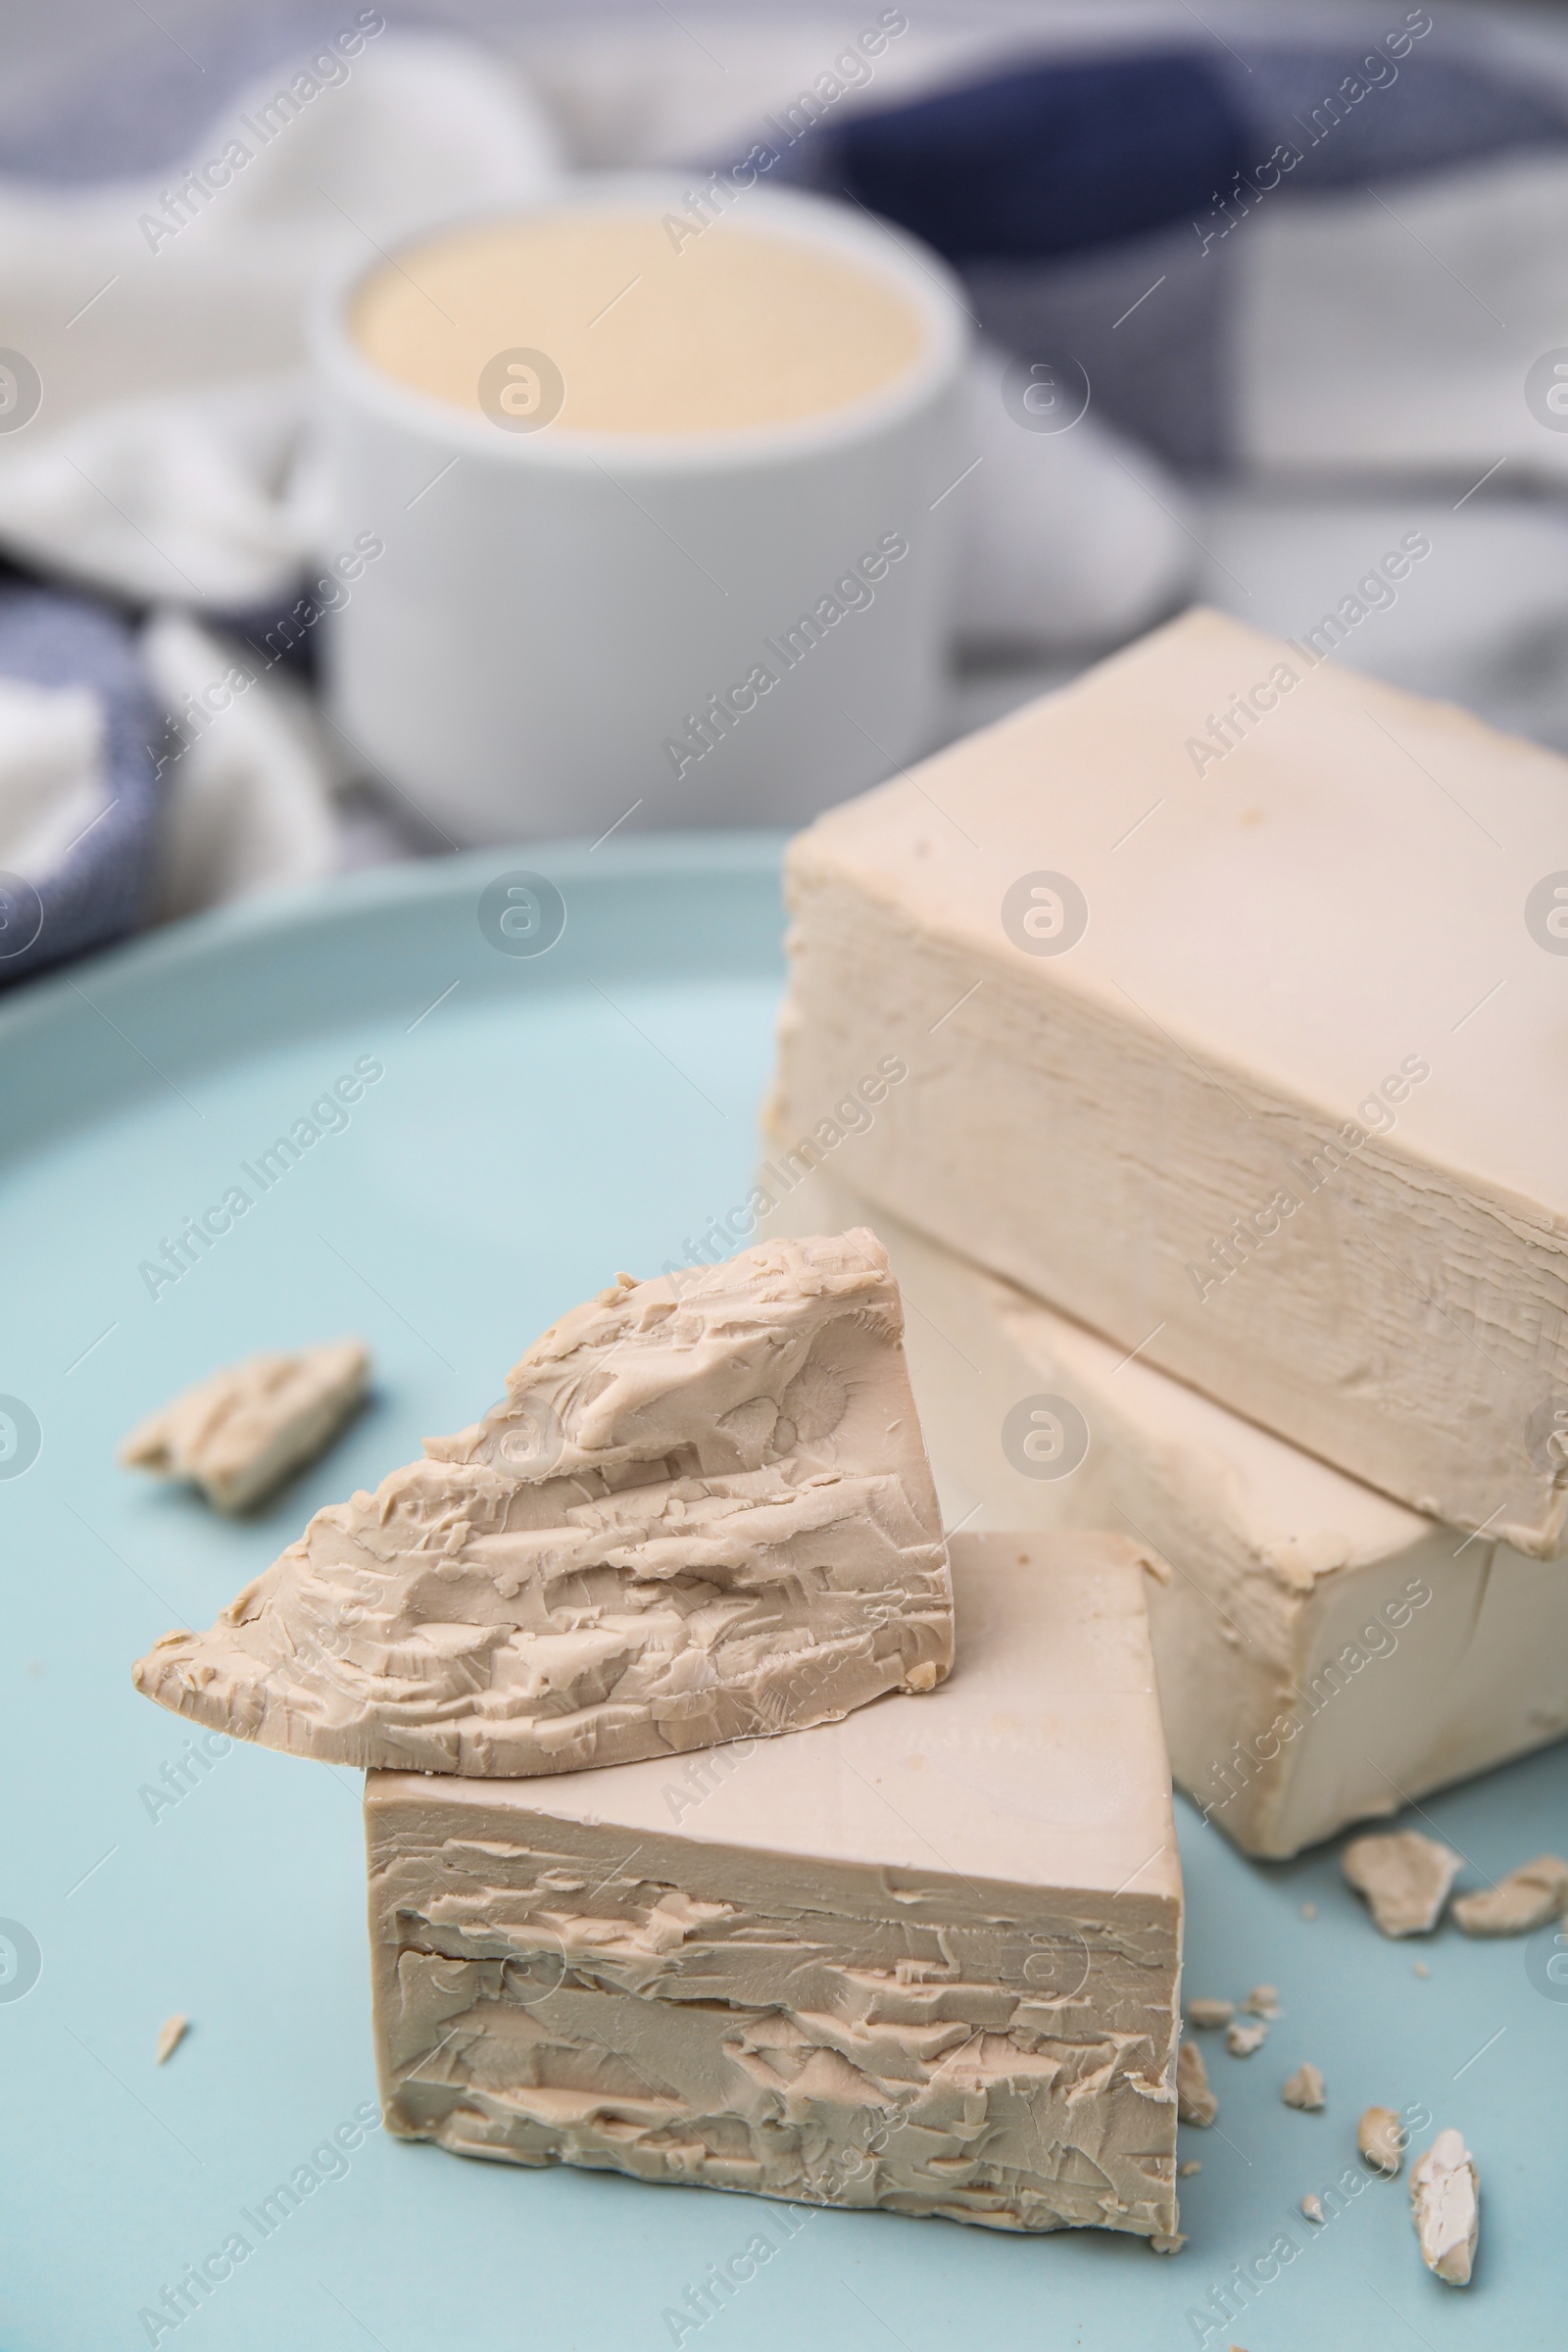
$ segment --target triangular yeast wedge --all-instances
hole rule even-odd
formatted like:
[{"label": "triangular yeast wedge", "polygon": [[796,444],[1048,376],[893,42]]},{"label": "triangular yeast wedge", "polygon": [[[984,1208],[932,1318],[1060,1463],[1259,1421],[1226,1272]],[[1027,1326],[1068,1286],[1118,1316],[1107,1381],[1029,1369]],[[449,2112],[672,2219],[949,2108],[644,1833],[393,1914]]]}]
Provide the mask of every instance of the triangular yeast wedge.
[{"label": "triangular yeast wedge", "polygon": [[880,1242],[862,1228],[834,1237],[769,1242],[715,1267],[638,1283],[629,1276],[545,1332],[509,1375],[506,1401],[367,1493],[318,1513],[304,1534],[202,1634],[167,1634],[133,1670],[137,1688],[166,1706],[223,1733],[334,1763],[488,1776],[528,1776],[622,1762],[832,1721],[889,1690],[933,1689],[953,1664],[953,1606],[946,1543],[905,1365],[901,1298]]}]

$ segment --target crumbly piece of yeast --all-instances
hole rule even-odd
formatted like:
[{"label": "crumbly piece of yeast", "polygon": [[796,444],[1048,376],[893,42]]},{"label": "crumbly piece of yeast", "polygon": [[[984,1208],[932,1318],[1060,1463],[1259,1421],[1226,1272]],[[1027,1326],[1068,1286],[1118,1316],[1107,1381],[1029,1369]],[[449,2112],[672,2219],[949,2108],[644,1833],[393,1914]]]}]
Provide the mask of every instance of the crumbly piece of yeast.
[{"label": "crumbly piece of yeast", "polygon": [[[1568,761],[1217,613],[1195,609],[1051,695],[817,819],[790,847],[791,994],[781,1024],[776,1135],[786,1152],[832,1141],[867,1196],[1278,1433],[1444,1523],[1486,1530],[1540,1557],[1560,1549],[1568,1502],[1568,1092],[1561,997]],[[905,1071],[866,1113],[880,1067]]]},{"label": "crumbly piece of yeast", "polygon": [[143,1419],[122,1443],[116,1456],[122,1464],[198,1485],[217,1507],[232,1513],[249,1509],[320,1452],[363,1402],[369,1373],[369,1355],[362,1343],[352,1340],[324,1344],[294,1352],[263,1351],[215,1372]]},{"label": "crumbly piece of yeast", "polygon": [[1377,1929],[1392,1938],[1430,1933],[1437,1925],[1464,1858],[1442,1842],[1417,1832],[1366,1836],[1351,1841],[1342,1852],[1342,1870],[1348,1884],[1365,1898]]},{"label": "crumbly piece of yeast", "polygon": [[[1178,1571],[1149,1598],[1174,1778],[1246,1852],[1278,1858],[1568,1733],[1568,1563],[1534,1561],[1488,1536],[1465,1539],[1348,1478],[918,1232],[822,1166],[804,1178],[765,1222],[766,1232],[799,1232],[865,1222],[886,1245],[906,1302],[910,1378],[949,1525],[1118,1528],[1143,1535]],[[1053,1408],[1075,1445],[1040,1462],[1022,1448],[1031,1411]],[[848,1139],[832,1163],[853,1166],[864,1136]]]},{"label": "crumbly piece of yeast", "polygon": [[1306,2111],[1321,2110],[1326,2102],[1325,2082],[1321,2070],[1310,2061],[1302,2061],[1283,2084],[1281,2094],[1284,2103],[1294,2108]]},{"label": "crumbly piece of yeast", "polygon": [[1474,2160],[1458,2130],[1445,2129],[1413,2168],[1410,2183],[1412,2220],[1426,2266],[1447,2284],[1462,2285],[1470,2282],[1479,2234],[1479,2179]]},{"label": "crumbly piece of yeast", "polygon": [[1145,1553],[1116,1536],[956,1536],[953,1546],[959,1647],[954,1677],[930,1698],[900,1697],[786,1740],[535,1783],[372,1774],[366,1790],[375,2046],[388,2130],[466,2154],[620,2170],[641,2179],[1041,2230],[1090,2224],[1176,2244],[1175,2166],[1181,1879],[1143,1593]]},{"label": "crumbly piece of yeast", "polygon": [[510,1373],[506,1399],[455,1438],[426,1441],[425,1457],[314,1518],[303,1536],[203,1634],[168,1634],[134,1669],[137,1687],[164,1705],[232,1736],[345,1765],[489,1775],[559,1773],[833,1720],[892,1690],[930,1690],[953,1663],[952,1597],[945,1540],[903,1356],[901,1300],[882,1247],[865,1231],[758,1246],[720,1266],[640,1283],[627,1277],[546,1331]]},{"label": "crumbly piece of yeast", "polygon": [[1387,2106],[1375,2105],[1364,2110],[1357,2124],[1357,2147],[1364,2161],[1373,2169],[1392,2179],[1401,2170],[1408,2137],[1399,2116]]},{"label": "crumbly piece of yeast", "polygon": [[1186,2012],[1189,2023],[1197,2030],[1213,2030],[1229,2024],[1235,2015],[1235,2003],[1228,1999],[1205,1996],[1195,1996],[1186,2002]]},{"label": "crumbly piece of yeast", "polygon": [[1454,1919],[1464,1933],[1474,1936],[1507,1936],[1531,1933],[1568,1910],[1568,1862],[1556,1855],[1544,1854],[1507,1874],[1498,1884],[1456,1899],[1452,1907]]}]

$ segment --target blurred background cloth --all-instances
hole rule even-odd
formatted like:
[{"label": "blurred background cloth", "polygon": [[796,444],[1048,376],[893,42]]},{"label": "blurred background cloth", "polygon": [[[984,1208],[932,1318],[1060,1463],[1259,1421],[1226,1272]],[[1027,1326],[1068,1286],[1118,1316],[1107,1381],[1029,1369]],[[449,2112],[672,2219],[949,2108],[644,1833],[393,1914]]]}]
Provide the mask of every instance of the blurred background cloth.
[{"label": "blurred background cloth", "polygon": [[[139,21],[136,39],[15,80],[0,110],[0,976],[15,977],[151,921],[368,860],[448,846],[322,719],[311,686],[316,632],[345,585],[322,577],[336,526],[312,452],[303,324],[314,285],[434,220],[527,199],[572,170],[655,165],[681,172],[698,202],[745,205],[725,174],[735,162],[858,207],[926,241],[962,274],[975,325],[946,738],[1000,713],[1196,598],[1285,636],[1335,621],[1336,657],[1568,750],[1568,27],[1489,9],[1054,6],[914,24],[900,8],[815,14],[540,13],[487,23],[478,0],[466,29],[352,5]],[[1377,565],[1400,547],[1409,559],[1396,588]]]}]

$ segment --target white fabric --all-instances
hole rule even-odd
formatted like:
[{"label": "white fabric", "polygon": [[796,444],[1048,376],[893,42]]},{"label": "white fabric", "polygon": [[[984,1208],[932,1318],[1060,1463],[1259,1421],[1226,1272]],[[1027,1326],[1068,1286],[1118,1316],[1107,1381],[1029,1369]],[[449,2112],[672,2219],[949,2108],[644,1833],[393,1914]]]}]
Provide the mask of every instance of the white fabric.
[{"label": "white fabric", "polygon": [[1087,412],[1068,429],[1054,433],[1025,429],[1003,400],[1006,354],[982,346],[971,367],[963,455],[981,461],[954,494],[961,533],[956,624],[959,645],[973,654],[1044,646],[1095,648],[1121,641],[1171,609],[1192,578],[1199,548],[1187,517],[1187,498],[1166,467]]},{"label": "white fabric", "polygon": [[[988,28],[931,31],[910,21],[873,60],[849,48],[855,34],[884,18],[880,4],[854,11],[750,23],[731,17],[706,19],[687,10],[624,22],[611,32],[591,19],[524,30],[513,42],[515,65],[548,107],[576,168],[684,167],[695,158],[744,154],[755,138],[778,143],[781,113],[805,91],[815,92],[829,125],[861,106],[900,103],[1001,65],[1017,52],[1016,36]],[[826,74],[843,93],[835,98],[818,85]]]},{"label": "white fabric", "polygon": [[[437,215],[527,199],[558,173],[554,138],[526,92],[466,44],[419,35],[378,36],[289,116],[273,106],[270,139],[263,110],[308,62],[308,52],[234,97],[195,146],[191,167],[221,156],[235,138],[255,152],[205,204],[168,205],[184,173],[72,192],[0,182],[0,310],[5,341],[37,368],[43,402],[30,423],[0,436],[0,543],[63,579],[142,603],[164,599],[195,610],[264,608],[283,600],[321,539],[323,509],[308,446],[302,324],[314,283]],[[155,910],[160,917],[335,871],[341,837],[329,796],[340,766],[300,689],[171,612],[149,625],[142,644],[156,692],[173,712],[239,662],[256,680],[169,761]],[[15,688],[0,697],[0,866],[42,880],[105,800],[83,763],[79,697],[38,701],[38,690]]]},{"label": "white fabric", "polygon": [[37,882],[61,866],[70,848],[108,807],[105,709],[100,695],[84,687],[49,688],[11,678],[0,678],[0,869]]},{"label": "white fabric", "polygon": [[1479,164],[1430,177],[1263,209],[1236,232],[1242,288],[1236,330],[1242,462],[1259,474],[1323,473],[1416,477],[1440,471],[1466,489],[1501,459],[1507,479],[1568,479],[1568,434],[1544,427],[1525,404],[1525,374],[1541,354],[1568,345],[1568,159],[1533,157]]},{"label": "white fabric", "polygon": [[[1197,522],[1209,555],[1200,566],[1198,589],[1203,600],[1267,632],[1298,639],[1330,612],[1348,625],[1333,659],[1437,700],[1456,700],[1498,724],[1568,749],[1568,675],[1561,655],[1568,638],[1568,512],[1555,503],[1471,500],[1460,506],[1431,494],[1332,497],[1319,490],[1310,497],[1234,491],[1212,497]],[[1375,567],[1410,538],[1426,544],[1396,585]]]},{"label": "white fabric", "polygon": [[255,124],[294,70],[287,65],[237,96],[197,143],[191,165],[221,158],[230,139],[259,150],[179,227],[162,198],[182,176],[68,191],[0,181],[0,311],[6,345],[24,353],[42,379],[42,404],[30,424],[0,435],[0,539],[68,577],[113,592],[215,606],[260,604],[283,595],[310,548],[310,508],[291,493],[302,406],[296,385],[307,298],[320,274],[351,264],[434,216],[527,198],[549,184],[559,168],[552,136],[528,96],[474,49],[447,39],[382,33],[261,147]]},{"label": "white fabric", "polygon": [[104,405],[19,451],[20,463],[0,466],[0,537],[17,555],[69,579],[148,602],[168,598],[239,610],[267,605],[283,596],[319,533],[310,503],[299,488],[307,389],[297,372]]},{"label": "white fabric", "polygon": [[[304,692],[275,669],[264,671],[250,649],[199,626],[179,612],[156,615],[143,632],[141,650],[150,680],[171,723],[171,740],[166,768],[166,799],[154,906],[155,919],[165,919],[265,890],[323,879],[337,868],[340,845],[329,793],[338,776],[333,755]],[[188,714],[201,698],[226,701],[226,707],[197,721]]]}]

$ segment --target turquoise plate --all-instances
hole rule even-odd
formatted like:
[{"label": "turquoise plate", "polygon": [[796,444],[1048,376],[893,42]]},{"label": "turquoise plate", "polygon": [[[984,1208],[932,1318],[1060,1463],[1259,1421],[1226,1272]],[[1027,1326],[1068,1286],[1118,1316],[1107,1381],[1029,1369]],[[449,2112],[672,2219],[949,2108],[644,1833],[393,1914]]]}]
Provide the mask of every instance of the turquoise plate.
[{"label": "turquoise plate", "polygon": [[[1288,2013],[1250,2061],[1209,2046],[1219,2125],[1182,2137],[1203,2171],[1183,2185],[1184,2254],[1094,2232],[1025,2240],[945,2223],[793,2208],[806,2224],[699,2328],[681,2305],[756,2230],[745,2200],[585,2174],[514,2170],[346,2133],[373,2112],[358,1776],[236,1744],[203,1763],[183,1726],[132,1692],[129,1662],[173,1623],[205,1624],[326,1501],[366,1485],[490,1402],[527,1339],[620,1269],[657,1271],[745,1200],[782,974],[776,842],[748,835],[500,854],[395,871],[195,921],[28,987],[0,1010],[5,1236],[0,1427],[7,1821],[0,1862],[0,2343],[6,2352],[94,2352],[174,2342],[182,2352],[624,2352],[699,2342],[704,2352],[997,2344],[1132,2352],[1163,2347],[1536,2346],[1561,2339],[1567,1986],[1549,1975],[1550,1940],[1479,1945],[1446,1929],[1421,1949],[1379,1939],[1327,1850],[1292,1866],[1250,1866],[1182,1806],[1192,1990],[1233,1993],[1271,1980]],[[114,1445],[137,1416],[209,1368],[247,1350],[356,1331],[373,1346],[377,1390],[365,1416],[259,1520],[236,1524],[114,1465]],[[1353,2120],[1368,2103],[1424,2103],[1467,2133],[1484,2177],[1482,2260],[1469,2292],[1446,2289],[1420,2268],[1404,2191],[1354,2171]],[[1438,1799],[1420,1816],[1489,1875],[1568,1841],[1568,1752],[1560,1747]],[[143,1269],[234,1188],[251,1196],[175,1280]],[[1278,2084],[1306,2056],[1328,2077],[1325,2114],[1287,2111]],[[1365,2185],[1321,2230],[1298,2207],[1346,2171]],[[344,1126],[311,1107],[354,1068],[374,1068]],[[205,2261],[218,2276],[177,2326],[159,2300]],[[564,932],[539,955],[556,901],[508,877],[540,866],[564,902]],[[175,2011],[193,2023],[172,2060],[154,2066],[159,2024]],[[288,2180],[309,2185],[265,2234],[257,2208]]]}]

